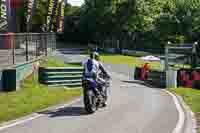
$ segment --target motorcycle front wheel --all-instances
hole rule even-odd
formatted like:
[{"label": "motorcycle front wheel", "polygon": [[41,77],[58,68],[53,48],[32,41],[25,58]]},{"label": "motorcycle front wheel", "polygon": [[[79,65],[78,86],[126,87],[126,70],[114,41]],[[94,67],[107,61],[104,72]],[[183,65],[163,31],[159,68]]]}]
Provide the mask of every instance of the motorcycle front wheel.
[{"label": "motorcycle front wheel", "polygon": [[97,104],[97,99],[93,91],[91,90],[87,90],[86,92],[85,90],[84,99],[84,103],[86,112],[90,113],[90,114],[95,112],[97,109],[96,102]]}]

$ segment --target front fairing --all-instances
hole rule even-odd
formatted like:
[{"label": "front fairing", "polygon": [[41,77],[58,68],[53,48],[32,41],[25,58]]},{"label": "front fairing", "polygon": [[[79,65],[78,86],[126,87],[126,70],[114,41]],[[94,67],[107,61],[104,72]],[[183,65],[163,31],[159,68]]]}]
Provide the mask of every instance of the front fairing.
[{"label": "front fairing", "polygon": [[83,79],[83,87],[88,89],[97,88],[97,83],[94,79],[90,78],[87,78]]}]

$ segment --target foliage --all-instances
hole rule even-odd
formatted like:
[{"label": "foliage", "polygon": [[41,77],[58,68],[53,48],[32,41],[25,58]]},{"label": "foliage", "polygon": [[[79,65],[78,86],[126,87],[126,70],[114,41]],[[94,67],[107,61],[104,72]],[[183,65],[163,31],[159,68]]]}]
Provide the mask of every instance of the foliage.
[{"label": "foliage", "polygon": [[[137,44],[141,47],[141,45],[154,48],[160,48],[164,46],[168,40],[174,43],[183,43],[192,42],[198,39],[200,34],[200,0],[170,0],[166,1],[160,0],[102,0],[85,0],[85,4],[80,8],[79,14],[75,13],[72,13],[72,11],[66,11],[66,12],[71,12],[69,16],[66,16],[66,18],[73,16],[73,15],[78,16],[76,20],[77,22],[74,30],[70,29],[75,34],[77,39],[81,37],[79,33],[83,33],[85,40],[99,40],[110,39],[114,38],[120,40],[121,42],[125,39],[129,39],[135,42],[130,45]],[[73,10],[73,8],[70,9]],[[68,30],[68,28],[65,29]]]},{"label": "foliage", "polygon": [[[32,15],[31,22],[32,27],[30,31],[33,32],[41,32],[41,26],[44,24],[46,24],[47,15],[48,11],[48,0],[34,0],[34,1],[36,5],[36,9],[35,7],[34,12]],[[17,30],[21,32],[25,32],[26,30],[24,25],[26,25],[27,8],[28,4],[28,0],[24,0],[21,4],[20,8],[17,9],[17,16],[18,24],[21,25],[21,30]],[[53,23],[56,24],[56,19],[55,20],[54,18]],[[56,12],[58,12],[58,7],[57,10]]]},{"label": "foliage", "polygon": [[33,17],[33,22],[31,23],[36,24],[44,24],[46,20],[45,21],[46,17],[44,16],[46,16],[48,9],[48,2],[44,0],[37,0],[36,3],[36,8],[35,13]]},{"label": "foliage", "polygon": [[[156,20],[156,28],[159,33],[159,35],[158,37],[163,39],[164,41],[169,40],[173,41],[176,43],[183,43],[182,41],[186,42],[190,42],[195,38],[193,38],[197,31],[198,32],[199,27],[198,23],[199,15],[198,16],[200,10],[199,3],[200,1],[198,0],[189,1],[185,0],[176,0],[169,3],[167,3],[164,7],[164,9],[168,9]],[[180,40],[181,38],[181,42]]]},{"label": "foliage", "polygon": [[[144,46],[141,48],[161,48],[165,45],[167,41],[171,41],[174,43],[182,43],[193,42],[198,40],[200,35],[200,0],[170,0],[166,1],[160,0],[85,0],[84,4],[80,7],[76,7],[66,4],[65,9],[65,39],[71,41],[75,41],[88,43],[89,41],[102,40],[119,40],[121,44],[124,40],[128,40],[130,48],[138,48]],[[34,26],[33,29],[38,29],[42,24],[46,23],[46,17],[48,6],[48,0],[37,0],[37,6],[35,15],[33,16],[33,20],[32,22]],[[18,12],[18,16],[21,16],[20,23],[23,23],[26,15],[22,15],[26,10],[19,9]],[[22,2],[25,4],[27,2]]]}]

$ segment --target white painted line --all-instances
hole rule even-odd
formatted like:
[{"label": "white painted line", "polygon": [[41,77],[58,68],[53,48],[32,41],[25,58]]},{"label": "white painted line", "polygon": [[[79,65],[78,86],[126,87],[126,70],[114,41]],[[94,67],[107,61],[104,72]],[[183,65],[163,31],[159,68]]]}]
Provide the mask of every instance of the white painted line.
[{"label": "white painted line", "polygon": [[17,121],[11,124],[10,124],[0,127],[0,131],[1,131],[14,126],[25,123],[29,121],[33,120],[42,116],[44,114],[38,114],[35,116],[33,116],[26,119]]},{"label": "white painted line", "polygon": [[[58,108],[53,108],[56,110],[62,108],[64,108],[71,105],[76,103],[82,100],[80,99],[82,98],[77,98],[79,99],[76,99],[69,103],[67,103],[57,107]],[[50,110],[50,109],[49,108],[49,110]]]},{"label": "white painted line", "polygon": [[197,122],[195,116],[195,114],[189,109],[192,117],[193,127],[192,126],[193,130],[192,128],[192,133],[197,133]]},{"label": "white painted line", "polygon": [[[13,122],[11,121],[12,122],[7,122],[7,125],[5,122],[4,126],[2,126],[0,127],[0,131],[4,130],[8,128],[13,127],[18,125],[23,124],[38,118],[46,115],[44,114],[33,113],[31,116],[22,120],[14,120]],[[69,103],[65,104],[61,106],[55,107],[57,108],[51,108],[54,110],[55,110],[69,106],[81,100],[81,98],[79,98]],[[46,109],[49,110],[50,110],[50,109]],[[11,124],[8,124],[9,123]]]},{"label": "white painted line", "polygon": [[166,90],[163,90],[170,95],[170,97],[171,95],[176,106],[178,113],[178,121],[176,125],[176,126],[172,132],[173,133],[181,133],[182,127],[183,129],[185,117],[184,112],[176,96],[170,92]]},{"label": "white painted line", "polygon": [[179,96],[178,98],[180,99],[181,103],[183,103],[183,108],[185,108],[185,109],[190,116],[191,118],[192,124],[191,131],[189,132],[194,133],[198,132],[197,131],[197,125],[195,115],[190,108],[184,101],[182,97]]}]

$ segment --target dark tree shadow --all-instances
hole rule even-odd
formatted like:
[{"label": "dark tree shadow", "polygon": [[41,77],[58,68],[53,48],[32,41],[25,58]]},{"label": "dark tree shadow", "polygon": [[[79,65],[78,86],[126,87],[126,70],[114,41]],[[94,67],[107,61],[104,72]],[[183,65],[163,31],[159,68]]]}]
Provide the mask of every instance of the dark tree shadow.
[{"label": "dark tree shadow", "polygon": [[70,116],[77,116],[88,115],[88,114],[83,107],[67,107],[63,108],[55,110],[50,110],[39,112],[37,113],[41,114],[45,114],[49,116],[50,117],[55,117]]}]

